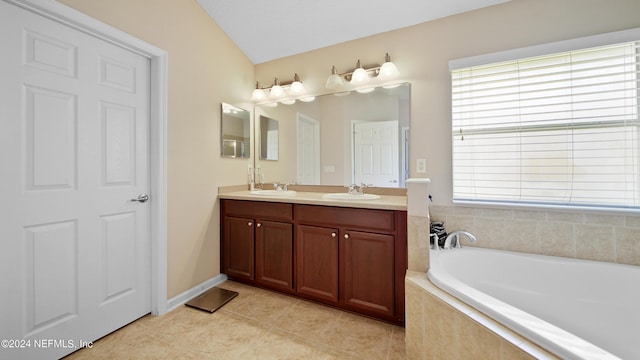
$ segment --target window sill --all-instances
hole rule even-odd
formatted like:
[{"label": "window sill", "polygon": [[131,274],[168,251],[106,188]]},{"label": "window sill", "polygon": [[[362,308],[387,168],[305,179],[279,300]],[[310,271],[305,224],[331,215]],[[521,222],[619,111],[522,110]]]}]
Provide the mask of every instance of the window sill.
[{"label": "window sill", "polygon": [[595,213],[640,215],[640,208],[632,207],[586,206],[553,204],[537,203],[525,203],[494,201],[480,201],[472,200],[452,199],[454,205],[479,208],[503,209],[510,210],[526,210],[547,211],[570,212],[586,212]]}]

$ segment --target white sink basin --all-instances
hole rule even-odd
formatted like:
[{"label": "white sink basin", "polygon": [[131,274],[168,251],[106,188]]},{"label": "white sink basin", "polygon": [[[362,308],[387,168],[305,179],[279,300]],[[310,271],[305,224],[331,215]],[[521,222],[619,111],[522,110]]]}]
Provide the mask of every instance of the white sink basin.
[{"label": "white sink basin", "polygon": [[280,197],[285,197],[294,196],[298,193],[296,191],[288,190],[255,190],[250,192],[253,195],[265,196]]},{"label": "white sink basin", "polygon": [[327,199],[338,200],[355,200],[353,201],[362,200],[373,200],[382,198],[378,195],[372,194],[359,194],[339,193],[330,193],[325,195],[324,193],[323,198]]}]

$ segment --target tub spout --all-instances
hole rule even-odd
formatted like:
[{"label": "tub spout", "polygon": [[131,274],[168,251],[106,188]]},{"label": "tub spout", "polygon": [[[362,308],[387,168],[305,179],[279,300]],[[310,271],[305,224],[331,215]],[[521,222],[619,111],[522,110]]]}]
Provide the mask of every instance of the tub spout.
[{"label": "tub spout", "polygon": [[472,234],[466,231],[458,230],[460,231],[455,231],[449,234],[445,240],[445,242],[443,248],[445,249],[458,248],[462,248],[461,242],[459,236],[461,235],[465,235],[473,244],[477,241],[476,237]]}]

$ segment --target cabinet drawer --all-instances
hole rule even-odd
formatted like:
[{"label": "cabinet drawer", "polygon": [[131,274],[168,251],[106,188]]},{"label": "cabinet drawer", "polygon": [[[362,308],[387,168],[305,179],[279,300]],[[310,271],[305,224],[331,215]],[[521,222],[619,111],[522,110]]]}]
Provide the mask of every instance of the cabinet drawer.
[{"label": "cabinet drawer", "polygon": [[232,200],[227,200],[223,199],[221,201],[223,213],[228,216],[238,216],[251,217],[263,219],[267,219],[291,221],[293,220],[293,208],[292,204],[284,203],[254,201]]},{"label": "cabinet drawer", "polygon": [[296,205],[296,212],[295,216],[297,221],[302,224],[313,224],[337,226],[347,227],[350,229],[363,229],[369,231],[375,230],[393,232],[395,229],[395,215],[393,210],[382,210],[355,208],[349,208],[307,205]]}]

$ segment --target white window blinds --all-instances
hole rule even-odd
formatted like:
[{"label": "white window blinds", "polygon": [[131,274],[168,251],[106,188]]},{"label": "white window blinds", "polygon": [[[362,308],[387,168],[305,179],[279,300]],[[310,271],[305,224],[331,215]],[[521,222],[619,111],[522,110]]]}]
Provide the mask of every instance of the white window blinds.
[{"label": "white window blinds", "polygon": [[638,95],[640,63],[639,59],[639,41],[618,44],[452,70],[453,200],[588,206],[640,207],[640,187]]}]

